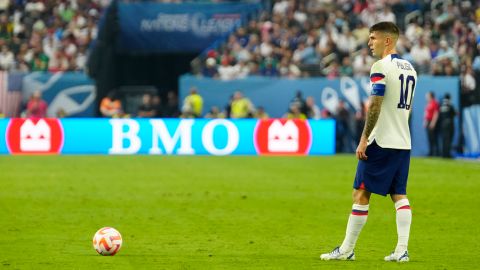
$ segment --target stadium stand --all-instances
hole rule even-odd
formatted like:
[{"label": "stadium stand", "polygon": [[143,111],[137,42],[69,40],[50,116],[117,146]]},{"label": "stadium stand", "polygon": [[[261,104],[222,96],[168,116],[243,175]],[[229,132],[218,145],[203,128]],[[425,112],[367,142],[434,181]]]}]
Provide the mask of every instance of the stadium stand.
[{"label": "stadium stand", "polygon": [[202,67],[195,71],[203,76],[223,79],[240,78],[248,75],[277,76],[296,78],[300,77],[323,76],[333,78],[343,75],[365,76],[373,60],[365,49],[368,37],[368,27],[376,22],[386,20],[396,22],[405,34],[401,36],[398,49],[402,56],[414,63],[420,74],[454,76],[465,73],[476,59],[476,68],[480,67],[477,46],[477,37],[479,33],[478,23],[480,19],[479,3],[472,1],[362,1],[358,0],[354,1],[345,0],[339,1],[318,0],[296,1],[278,0],[273,3],[271,12],[266,12],[257,20],[252,20],[247,26],[239,28],[229,37],[227,42],[216,48],[207,51],[201,58]]},{"label": "stadium stand", "polygon": [[97,37],[97,26],[102,10],[109,4],[109,0],[97,0],[87,1],[83,0],[73,1],[63,1],[37,0],[31,1],[18,0],[14,1],[2,1],[0,20],[0,66],[1,70],[26,72],[35,71],[73,71],[84,70],[86,61],[88,45]]}]

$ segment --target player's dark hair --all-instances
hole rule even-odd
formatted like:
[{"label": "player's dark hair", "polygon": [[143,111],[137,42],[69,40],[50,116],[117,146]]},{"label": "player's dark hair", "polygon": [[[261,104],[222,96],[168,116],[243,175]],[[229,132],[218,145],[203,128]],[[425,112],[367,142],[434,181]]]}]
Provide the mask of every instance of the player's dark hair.
[{"label": "player's dark hair", "polygon": [[400,33],[400,31],[398,27],[395,23],[386,21],[384,22],[380,22],[370,27],[369,32],[371,33],[376,31],[380,32],[393,34],[394,36],[398,37]]}]

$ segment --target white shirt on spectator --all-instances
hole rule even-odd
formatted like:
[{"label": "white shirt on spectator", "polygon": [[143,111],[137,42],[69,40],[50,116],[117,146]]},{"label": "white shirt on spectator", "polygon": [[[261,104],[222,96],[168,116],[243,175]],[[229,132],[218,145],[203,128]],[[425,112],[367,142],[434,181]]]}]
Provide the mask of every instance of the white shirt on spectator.
[{"label": "white shirt on spectator", "polygon": [[465,89],[471,91],[475,90],[476,86],[476,82],[474,76],[472,74],[468,73],[466,73],[463,78],[463,85]]},{"label": "white shirt on spectator", "polygon": [[10,0],[0,0],[0,10],[7,10],[10,4]]},{"label": "white shirt on spectator", "polygon": [[317,120],[321,118],[321,111],[317,105],[315,103],[312,108],[311,107],[313,114],[312,116],[311,114],[312,119],[313,119]]},{"label": "white shirt on spectator", "polygon": [[379,13],[378,12],[377,19],[378,22],[387,21],[391,22],[396,23],[396,17],[394,13],[390,11],[389,12],[385,12],[383,11]]},{"label": "white shirt on spectator", "polygon": [[[352,66],[353,68],[354,76],[358,77],[359,76],[368,76],[370,73],[370,69],[374,62],[374,59],[369,55],[368,54],[368,50],[366,55],[361,53],[355,57]],[[362,49],[365,50],[367,49]]]},{"label": "white shirt on spectator", "polygon": [[274,49],[271,43],[263,42],[262,42],[260,46],[260,53],[263,57],[267,57],[271,55],[273,53],[273,49]]},{"label": "white shirt on spectator", "polygon": [[405,35],[410,42],[415,42],[421,37],[423,32],[422,28],[415,23],[412,23],[408,24],[405,31]]},{"label": "white shirt on spectator", "polygon": [[85,54],[80,52],[79,52],[75,60],[76,68],[78,70],[84,70],[86,65],[87,58]]},{"label": "white shirt on spectator", "polygon": [[0,65],[3,70],[9,70],[13,67],[14,63],[14,56],[12,52],[11,51],[7,51],[5,52],[1,52],[0,55]]},{"label": "white shirt on spectator", "polygon": [[410,53],[415,63],[419,65],[427,64],[431,59],[431,54],[429,48],[426,46],[425,45],[421,46],[419,44],[415,44],[411,49]]},{"label": "white shirt on spectator", "polygon": [[373,25],[378,22],[377,18],[377,14],[372,8],[368,7],[369,8],[365,8],[360,14],[360,18],[363,23],[369,27]]},{"label": "white shirt on spectator", "polygon": [[286,15],[286,13],[289,7],[289,1],[285,0],[277,2],[276,2],[273,7],[273,13],[275,14]]},{"label": "white shirt on spectator", "polygon": [[295,11],[294,15],[294,19],[301,24],[303,24],[307,19],[308,18],[306,13],[305,13],[301,11],[297,10],[298,11]]},{"label": "white shirt on spectator", "polygon": [[336,44],[339,50],[344,53],[350,53],[355,51],[357,47],[357,42],[355,38],[352,34],[346,34],[342,33],[340,34],[339,34],[337,39]]},{"label": "white shirt on spectator", "polygon": [[45,11],[45,6],[43,2],[39,1],[37,2],[28,2],[25,6],[25,11],[28,12],[41,12]]},{"label": "white shirt on spectator", "polygon": [[230,80],[234,79],[238,76],[240,72],[238,66],[225,65],[221,65],[218,69],[219,76],[221,80]]},{"label": "white shirt on spectator", "polygon": [[68,43],[70,44],[66,45],[65,50],[65,54],[70,57],[76,54],[77,50],[77,46],[73,43]]}]

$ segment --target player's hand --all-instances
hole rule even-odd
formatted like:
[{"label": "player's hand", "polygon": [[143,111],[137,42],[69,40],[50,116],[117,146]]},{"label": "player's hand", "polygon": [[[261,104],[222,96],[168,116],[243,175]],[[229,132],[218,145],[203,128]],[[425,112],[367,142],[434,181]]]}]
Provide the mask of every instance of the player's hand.
[{"label": "player's hand", "polygon": [[359,160],[367,160],[368,158],[367,154],[366,156],[366,151],[368,144],[368,140],[362,136],[362,137],[356,150],[356,155]]}]

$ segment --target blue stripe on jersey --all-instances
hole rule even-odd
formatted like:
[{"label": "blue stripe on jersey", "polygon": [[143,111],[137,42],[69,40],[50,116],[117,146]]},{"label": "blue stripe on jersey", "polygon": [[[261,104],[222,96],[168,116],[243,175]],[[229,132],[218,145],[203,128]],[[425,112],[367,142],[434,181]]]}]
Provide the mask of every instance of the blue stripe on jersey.
[{"label": "blue stripe on jersey", "polygon": [[391,54],[391,60],[396,59],[403,59],[397,54]]},{"label": "blue stripe on jersey", "polygon": [[380,96],[384,96],[386,87],[385,84],[373,84],[372,86],[372,90],[371,95]]}]

